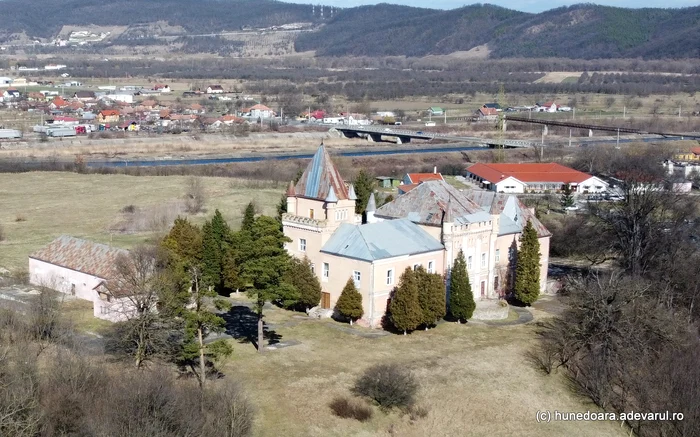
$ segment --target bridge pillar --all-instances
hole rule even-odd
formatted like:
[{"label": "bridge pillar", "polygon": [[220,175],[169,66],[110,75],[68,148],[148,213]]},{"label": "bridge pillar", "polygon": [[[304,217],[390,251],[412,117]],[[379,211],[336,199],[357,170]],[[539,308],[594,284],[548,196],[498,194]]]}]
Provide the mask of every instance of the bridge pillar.
[{"label": "bridge pillar", "polygon": [[369,133],[368,132],[367,137],[368,142],[380,142],[381,140],[381,135],[379,134],[373,134]]},{"label": "bridge pillar", "polygon": [[396,139],[396,144],[401,144],[410,143],[411,141],[411,137],[401,136],[397,136]]},{"label": "bridge pillar", "polygon": [[501,127],[502,131],[505,132],[507,131],[507,121],[505,118],[502,120]]},{"label": "bridge pillar", "polygon": [[548,135],[548,125],[543,125],[543,134],[544,136]]},{"label": "bridge pillar", "polygon": [[588,135],[589,137],[593,137],[593,130],[591,129],[589,129]]}]

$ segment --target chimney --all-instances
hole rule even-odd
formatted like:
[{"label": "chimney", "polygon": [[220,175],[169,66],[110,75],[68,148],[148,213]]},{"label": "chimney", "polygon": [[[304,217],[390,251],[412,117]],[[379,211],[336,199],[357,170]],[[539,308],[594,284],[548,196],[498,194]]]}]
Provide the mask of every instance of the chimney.
[{"label": "chimney", "polygon": [[437,168],[438,167],[434,166],[433,174],[437,174]]}]

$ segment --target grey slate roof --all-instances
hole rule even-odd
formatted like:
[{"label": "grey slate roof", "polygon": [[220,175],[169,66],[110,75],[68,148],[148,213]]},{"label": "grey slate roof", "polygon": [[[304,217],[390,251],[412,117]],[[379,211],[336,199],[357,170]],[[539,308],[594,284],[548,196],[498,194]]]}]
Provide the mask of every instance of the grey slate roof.
[{"label": "grey slate roof", "polygon": [[[391,202],[377,209],[375,216],[385,218],[407,218],[416,223],[437,226],[442,224],[443,214],[447,211],[448,202],[450,204],[450,214],[455,221],[459,220],[463,223],[484,221],[483,212],[481,206],[469,199],[461,192],[444,181],[425,181],[406,193],[399,196]],[[491,219],[486,217],[486,221]]]},{"label": "grey slate roof", "polygon": [[354,225],[343,223],[321,249],[321,252],[349,258],[357,259],[371,262],[377,260],[399,256],[416,254],[434,251],[443,250],[443,245],[420,227],[409,220],[401,219],[362,225]]},{"label": "grey slate roof", "polygon": [[469,190],[464,192],[466,197],[472,200],[491,214],[500,214],[500,224],[498,235],[503,235],[516,233],[520,233],[529,219],[531,221],[539,237],[551,236],[551,234],[546,228],[524,204],[514,195],[510,194],[496,193],[492,191]]},{"label": "grey slate roof", "polygon": [[127,255],[128,251],[102,244],[67,236],[61,236],[28,257],[105,279],[109,279],[113,276],[115,261],[120,254]]}]

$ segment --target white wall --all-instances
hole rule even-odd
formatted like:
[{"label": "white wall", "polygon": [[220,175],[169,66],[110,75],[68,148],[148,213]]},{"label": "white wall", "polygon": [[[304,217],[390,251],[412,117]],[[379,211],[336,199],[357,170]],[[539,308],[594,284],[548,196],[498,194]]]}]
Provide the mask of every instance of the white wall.
[{"label": "white wall", "polygon": [[495,191],[502,193],[524,193],[525,189],[525,184],[511,177],[509,177],[495,184],[491,184],[495,187]]},{"label": "white wall", "polygon": [[30,258],[29,265],[30,283],[33,285],[47,287],[66,294],[73,295],[81,299],[92,301],[96,299],[97,295],[94,289],[103,280],[101,278],[76,271],[34,259]]},{"label": "white wall", "polygon": [[592,177],[580,183],[576,188],[576,193],[583,193],[585,192],[593,194],[602,193],[606,192],[608,189],[608,184],[600,179],[596,177]]}]

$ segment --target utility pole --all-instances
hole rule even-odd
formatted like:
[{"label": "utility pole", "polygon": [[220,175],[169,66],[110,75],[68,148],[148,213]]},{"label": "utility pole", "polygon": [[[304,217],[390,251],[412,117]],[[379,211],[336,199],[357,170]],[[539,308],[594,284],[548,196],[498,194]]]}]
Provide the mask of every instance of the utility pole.
[{"label": "utility pole", "polygon": [[620,130],[618,127],[617,132],[617,137],[616,144],[616,148],[619,148],[620,134]]},{"label": "utility pole", "polygon": [[446,117],[447,110],[444,110],[444,124],[447,124]]},{"label": "utility pole", "polygon": [[679,105],[679,109],[678,116],[679,120],[681,117],[681,105]]},{"label": "utility pole", "polygon": [[626,106],[623,106],[623,119],[627,118],[626,117]]},{"label": "utility pole", "polygon": [[573,115],[572,120],[575,120],[575,115],[576,109],[575,106],[572,110]]},{"label": "utility pole", "polygon": [[569,147],[573,146],[572,145],[572,129],[570,129],[569,142]]}]

